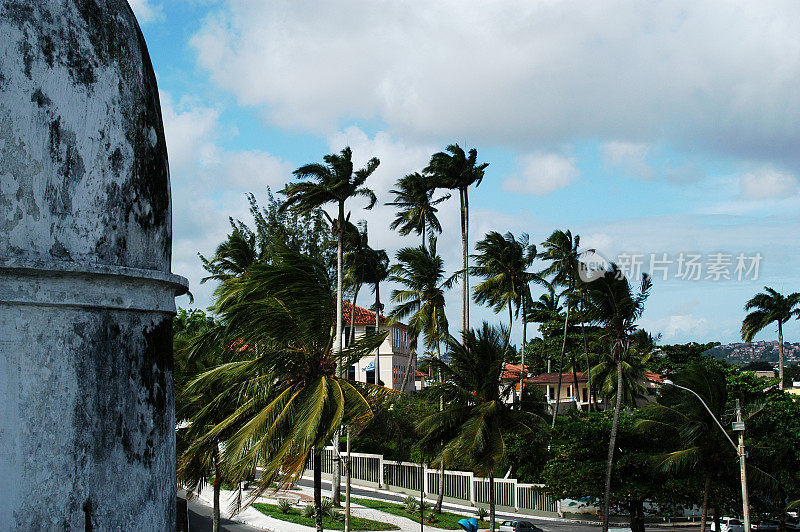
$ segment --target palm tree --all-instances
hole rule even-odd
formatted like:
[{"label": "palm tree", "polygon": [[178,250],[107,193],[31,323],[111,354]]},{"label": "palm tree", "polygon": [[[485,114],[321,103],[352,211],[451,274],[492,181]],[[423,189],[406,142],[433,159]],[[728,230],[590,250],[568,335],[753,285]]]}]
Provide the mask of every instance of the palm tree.
[{"label": "palm tree", "polygon": [[[292,174],[301,181],[287,185],[281,192],[286,195],[286,200],[279,209],[280,213],[288,208],[299,214],[306,214],[323,205],[335,203],[339,211],[335,222],[329,218],[331,225],[337,236],[336,333],[333,348],[336,353],[340,353],[342,349],[343,247],[343,237],[346,223],[345,212],[345,201],[354,197],[365,197],[368,201],[367,209],[371,209],[377,200],[373,191],[363,185],[381,162],[376,158],[370,159],[364,168],[354,171],[351,147],[346,147],[338,154],[329,154],[323,157],[325,163],[311,163],[296,169]],[[338,502],[340,493],[340,482],[334,482],[334,500]],[[341,475],[340,462],[335,462],[336,478],[340,479]],[[339,432],[336,436],[336,444],[339,445]],[[339,373],[344,370],[340,366]]]},{"label": "palm tree", "polygon": [[[620,361],[621,365],[617,365],[617,361],[609,357],[604,358],[590,370],[592,380],[598,388],[599,392],[615,404],[618,391],[622,391],[622,403],[627,405],[636,406],[636,400],[642,397],[646,391],[644,386],[646,365],[650,358],[650,353],[638,353],[634,348],[630,346],[625,357]],[[619,367],[622,367],[622,387],[618,386],[619,381],[617,373]]]},{"label": "palm tree", "polygon": [[477,265],[470,272],[486,280],[474,288],[475,301],[480,304],[488,303],[496,313],[507,307],[509,314],[509,323],[507,345],[510,338],[513,321],[512,307],[516,307],[517,316],[522,311],[523,338],[522,343],[522,355],[520,377],[520,398],[522,398],[525,373],[525,352],[527,333],[527,308],[531,299],[529,282],[540,281],[539,276],[528,271],[536,257],[536,246],[529,243],[529,237],[524,232],[518,241],[511,232],[504,236],[493,231],[486,234],[485,238],[476,244],[477,254],[472,256]]},{"label": "palm tree", "polygon": [[[624,390],[624,363],[628,356],[631,340],[631,335],[635,329],[635,323],[644,311],[644,306],[653,284],[647,274],[643,274],[639,289],[635,290],[614,264],[604,276],[588,284],[585,295],[587,319],[605,328],[605,338],[610,345],[609,355],[616,364],[617,390]],[[611,477],[619,416],[624,394],[617,392],[610,438],[606,473],[603,518],[603,532],[608,530]]]},{"label": "palm tree", "polygon": [[[505,434],[517,431],[532,433],[535,429],[538,418],[527,412],[511,408],[505,400],[511,392],[513,384],[503,385],[502,374],[507,349],[505,344],[507,332],[502,327],[494,328],[485,323],[478,331],[469,331],[464,336],[463,343],[450,336],[447,341],[449,363],[444,363],[439,358],[431,362],[443,375],[442,381],[431,387],[431,392],[447,400],[445,408],[421,420],[416,426],[421,438],[418,446],[426,455],[436,455],[441,462],[450,461],[456,458],[470,462],[476,474],[489,478],[490,530],[495,530],[494,468],[504,460],[506,448]],[[441,441],[448,442],[441,448]]]},{"label": "palm tree", "polygon": [[[400,284],[404,288],[392,290],[391,300],[399,305],[390,314],[391,319],[402,319],[409,317],[408,324],[411,350],[416,351],[418,347],[418,337],[423,334],[423,344],[426,348],[435,352],[440,356],[440,344],[448,335],[448,322],[445,312],[445,291],[451,287],[452,281],[445,278],[444,262],[441,256],[437,254],[437,240],[432,238],[429,247],[403,248],[396,253],[397,263],[390,268],[390,281]],[[412,360],[411,356],[403,376],[403,388],[406,384]]]},{"label": "palm tree", "polygon": [[347,381],[336,373],[337,364],[348,365],[373,351],[385,339],[385,333],[369,335],[355,342],[339,353],[333,349],[337,336],[334,320],[336,303],[324,265],[299,253],[286,250],[278,253],[272,264],[259,263],[252,266],[247,275],[222,283],[216,292],[217,299],[213,308],[225,326],[218,341],[234,347],[235,358],[203,375],[195,385],[194,390],[227,390],[237,385],[240,389],[259,386],[265,391],[255,394],[245,394],[235,412],[224,421],[214,426],[206,435],[210,440],[233,426],[236,430],[226,441],[223,457],[230,478],[238,482],[258,465],[264,468],[248,504],[276,482],[280,487],[291,485],[303,472],[310,458],[313,463],[317,531],[321,531],[321,453],[339,426],[346,424],[357,432],[372,418],[371,401],[384,394],[385,388]]},{"label": "palm tree", "polygon": [[[697,393],[708,406],[714,417],[709,413],[696,396],[677,387],[666,387],[657,402],[646,405],[643,410],[644,419],[638,424],[640,428],[674,436],[680,448],[660,458],[661,466],[668,471],[687,472],[698,472],[703,476],[704,483],[701,523],[701,532],[705,532],[711,491],[714,479],[721,481],[720,475],[733,464],[736,457],[732,446],[720,429],[718,423],[725,427],[730,419],[724,419],[728,397],[725,376],[720,368],[710,366],[699,361],[693,361],[674,377],[674,382]],[[734,432],[730,431],[729,437],[735,438]]]},{"label": "palm tree", "polygon": [[435,190],[431,179],[422,174],[416,172],[407,175],[396,182],[397,188],[389,191],[395,195],[395,200],[386,205],[397,206],[399,210],[390,226],[393,230],[398,228],[401,235],[407,235],[412,231],[421,236],[422,246],[425,247],[428,239],[441,232],[442,228],[436,215],[437,210],[435,206],[450,198],[449,193],[435,200],[433,198]]},{"label": "palm tree", "polygon": [[[557,401],[553,412],[552,427],[555,427],[560,404],[560,397],[563,369],[563,360],[566,348],[568,324],[573,303],[575,289],[579,281],[578,272],[580,258],[582,254],[579,250],[580,240],[580,235],[572,235],[571,231],[555,230],[542,245],[544,249],[541,258],[550,261],[550,265],[539,275],[543,277],[552,275],[554,285],[564,287],[566,306],[561,352],[559,361],[557,393]],[[584,253],[591,253],[595,250],[588,250]]]},{"label": "palm tree", "polygon": [[462,284],[462,334],[466,334],[469,328],[469,266],[468,255],[469,245],[468,241],[469,231],[469,209],[468,190],[471,185],[479,186],[484,176],[488,163],[477,164],[477,150],[473,148],[466,154],[458,144],[454,144],[447,147],[445,152],[439,152],[433,155],[427,168],[423,171],[427,174],[433,176],[437,187],[459,190],[462,236],[462,264],[461,273],[463,277]]},{"label": "palm tree", "polygon": [[218,246],[213,256],[209,259],[199,254],[202,265],[210,274],[202,279],[201,283],[211,280],[221,281],[241,275],[253,264],[263,258],[263,252],[257,244],[256,234],[241,222],[237,224],[233,219],[229,219],[232,226],[232,231],[222,243]]},{"label": "palm tree", "polygon": [[[368,265],[364,279],[367,283],[371,284],[375,295],[375,329],[377,332],[380,328],[380,318],[382,307],[380,300],[380,283],[386,280],[389,274],[389,259],[385,250],[375,250],[368,248]],[[381,385],[380,374],[380,349],[378,348],[375,353],[375,384]]]},{"label": "palm tree", "polygon": [[742,323],[741,332],[743,340],[750,342],[756,334],[773,322],[777,323],[779,344],[779,370],[780,390],[784,389],[784,365],[783,324],[793,317],[800,318],[800,293],[795,293],[785,296],[773,289],[765,286],[766,293],[758,293],[746,303],[744,309],[748,311],[753,310],[745,318]]},{"label": "palm tree", "polygon": [[357,297],[361,287],[366,281],[367,273],[371,256],[371,251],[368,245],[368,238],[366,222],[362,222],[356,230],[356,235],[353,235],[352,241],[348,251],[343,254],[343,263],[344,267],[343,282],[345,290],[352,290],[351,308],[350,317],[350,332],[347,343],[352,343],[355,337],[355,314],[354,310],[356,306]]}]

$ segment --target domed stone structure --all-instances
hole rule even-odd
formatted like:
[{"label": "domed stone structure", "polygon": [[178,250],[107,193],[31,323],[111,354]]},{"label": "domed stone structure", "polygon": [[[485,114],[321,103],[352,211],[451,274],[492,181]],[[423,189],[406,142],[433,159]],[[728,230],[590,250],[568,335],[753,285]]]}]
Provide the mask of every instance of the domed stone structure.
[{"label": "domed stone structure", "polygon": [[171,274],[171,211],[167,156],[155,76],[140,29],[126,0],[0,0],[0,406],[0,530],[172,530],[175,522],[175,427],[172,370],[172,319],[175,296],[186,291],[186,279]]}]

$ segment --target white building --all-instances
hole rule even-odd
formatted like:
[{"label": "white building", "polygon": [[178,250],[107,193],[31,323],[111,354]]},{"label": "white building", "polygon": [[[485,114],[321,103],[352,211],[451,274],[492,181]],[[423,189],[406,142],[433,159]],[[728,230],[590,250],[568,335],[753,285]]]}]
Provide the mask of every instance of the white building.
[{"label": "white building", "polygon": [[[416,355],[409,350],[408,328],[405,324],[397,323],[387,326],[385,316],[380,316],[380,331],[391,331],[379,348],[380,364],[380,383],[389,388],[400,390],[406,368],[411,357],[411,365],[404,392],[410,393],[415,390]],[[349,368],[348,379],[361,382],[375,383],[375,354],[364,357]],[[356,306],[354,326],[356,340],[375,331],[375,312]],[[351,312],[352,304],[343,300],[343,345],[348,345],[350,340]]]}]

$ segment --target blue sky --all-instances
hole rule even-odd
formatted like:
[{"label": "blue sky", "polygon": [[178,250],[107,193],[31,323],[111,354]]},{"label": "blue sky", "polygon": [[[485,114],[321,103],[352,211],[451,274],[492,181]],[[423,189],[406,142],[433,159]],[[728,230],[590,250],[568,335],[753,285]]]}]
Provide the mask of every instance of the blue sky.
[{"label": "blue sky", "polygon": [[[209,305],[212,286],[198,284],[203,274],[196,253],[210,254],[228,232],[227,216],[248,220],[245,192],[264,198],[267,185],[279,190],[298,166],[350,145],[358,162],[377,155],[382,162],[371,183],[382,203],[391,200],[388,190],[401,175],[423,168],[431,154],[454,142],[478,149],[480,159],[490,163],[484,182],[472,192],[471,242],[491,230],[528,234],[539,243],[558,227],[581,234],[583,244],[615,260],[622,254],[641,256],[647,272],[651,255],[672,261],[667,281],[658,276],[641,325],[663,336],[663,343],[737,340],[745,301],[766,284],[784,292],[800,291],[797,268],[800,252],[797,242],[800,108],[796,87],[800,86],[800,5],[792,2],[681,3],[522,1],[481,2],[341,1],[335,3],[186,0],[136,0],[131,3],[143,29],[159,83],[171,167],[174,235],[173,271],[188,277],[198,306]],[[711,254],[730,256],[733,275],[736,255],[761,256],[758,279],[705,280],[706,270],[698,281],[675,278],[679,255],[699,254],[706,269]],[[390,232],[391,208],[382,205],[367,213],[354,201],[352,218],[368,220],[371,244],[392,251],[418,241]],[[457,266],[460,246],[457,205],[452,199],[442,207],[440,249],[452,271]],[[504,320],[488,310],[473,307],[472,322]],[[454,323],[460,311],[456,291],[447,299]],[[787,340],[798,340],[798,323],[786,327]],[[760,338],[774,338],[771,327]]]}]

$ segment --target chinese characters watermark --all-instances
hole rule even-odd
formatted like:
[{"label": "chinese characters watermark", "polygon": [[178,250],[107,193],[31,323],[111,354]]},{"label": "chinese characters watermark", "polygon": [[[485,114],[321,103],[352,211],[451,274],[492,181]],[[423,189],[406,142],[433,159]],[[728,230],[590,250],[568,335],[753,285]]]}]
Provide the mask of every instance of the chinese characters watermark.
[{"label": "chinese characters watermark", "polygon": [[647,273],[655,280],[668,280],[673,279],[689,281],[758,281],[763,256],[759,252],[747,254],[743,252],[733,253],[715,252],[706,254],[681,252],[676,254],[660,253],[620,253],[612,262],[597,253],[583,253],[580,259],[579,277],[585,282],[590,282],[599,278],[612,269],[611,263],[616,264],[617,276],[633,280],[640,278],[643,273]]}]

